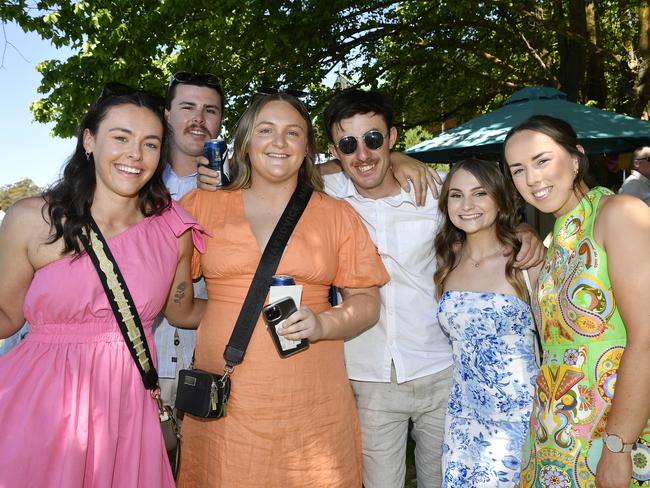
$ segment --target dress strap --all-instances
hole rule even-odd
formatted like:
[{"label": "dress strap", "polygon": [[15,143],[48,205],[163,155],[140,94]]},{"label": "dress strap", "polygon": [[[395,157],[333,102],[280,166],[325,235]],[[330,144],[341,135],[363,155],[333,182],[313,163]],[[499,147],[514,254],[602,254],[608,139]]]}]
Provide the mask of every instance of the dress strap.
[{"label": "dress strap", "polygon": [[[533,313],[533,322],[535,339],[534,348],[535,355],[536,361],[538,366],[540,366],[543,358],[543,348],[539,331]],[[535,299],[531,282],[528,272],[525,268],[522,272],[523,276],[528,292],[532,309],[533,301]]]},{"label": "dress strap", "polygon": [[527,270],[522,270],[522,271],[524,279],[528,292],[531,302],[533,299],[533,292],[531,283],[529,275]]}]

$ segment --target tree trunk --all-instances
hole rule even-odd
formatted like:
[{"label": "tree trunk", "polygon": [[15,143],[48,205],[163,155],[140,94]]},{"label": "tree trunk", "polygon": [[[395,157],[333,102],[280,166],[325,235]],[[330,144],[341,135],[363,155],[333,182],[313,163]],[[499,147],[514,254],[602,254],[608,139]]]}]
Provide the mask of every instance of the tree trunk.
[{"label": "tree trunk", "polygon": [[605,76],[604,58],[600,44],[601,40],[599,20],[599,14],[595,0],[586,0],[586,30],[588,43],[587,48],[588,59],[586,73],[586,85],[585,96],[586,100],[594,100],[600,108],[605,108],[607,100],[607,86]]},{"label": "tree trunk", "polygon": [[638,69],[633,89],[635,97],[635,103],[631,115],[637,117],[641,117],[647,109],[648,103],[650,100],[650,6],[648,1],[644,1],[639,8],[639,38],[637,51],[638,61]]},{"label": "tree trunk", "polygon": [[[585,77],[586,55],[586,39],[587,35],[586,24],[585,0],[568,0],[568,30],[566,34],[558,31],[558,40],[560,55],[560,80],[561,90],[567,93],[569,101],[581,101]],[[559,7],[564,2],[556,2],[555,5]]]}]

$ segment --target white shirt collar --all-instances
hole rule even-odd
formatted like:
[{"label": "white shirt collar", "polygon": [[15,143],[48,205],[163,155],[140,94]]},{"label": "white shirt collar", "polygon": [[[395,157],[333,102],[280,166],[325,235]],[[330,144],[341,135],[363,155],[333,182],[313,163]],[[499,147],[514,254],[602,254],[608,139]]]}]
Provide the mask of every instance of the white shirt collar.
[{"label": "white shirt collar", "polygon": [[[336,191],[334,196],[339,199],[354,198],[360,201],[379,200],[367,197],[360,194],[350,177],[344,172],[345,182],[337,192]],[[400,187],[400,193],[395,195],[381,198],[386,204],[394,207],[398,207],[404,203],[408,203],[416,207],[417,205],[413,188],[408,192],[404,191],[404,189]]]}]

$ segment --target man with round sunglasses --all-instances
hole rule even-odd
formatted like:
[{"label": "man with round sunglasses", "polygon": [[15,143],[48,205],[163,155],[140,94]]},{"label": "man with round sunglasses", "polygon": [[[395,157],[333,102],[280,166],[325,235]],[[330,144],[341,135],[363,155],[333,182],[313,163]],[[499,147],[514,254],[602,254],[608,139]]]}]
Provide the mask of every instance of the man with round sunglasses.
[{"label": "man with round sunglasses", "polygon": [[626,178],[619,191],[620,194],[625,194],[637,197],[644,201],[650,207],[650,147],[646,146],[638,148],[633,152],[632,159],[632,168],[630,176]]},{"label": "man with round sunglasses", "polygon": [[[214,74],[182,71],[176,73],[170,78],[165,103],[165,116],[168,126],[168,147],[167,162],[163,174],[163,180],[174,200],[178,200],[187,193],[197,187],[197,157],[202,156],[204,143],[218,136],[222,129],[224,95],[221,80]],[[189,368],[193,357],[196,334],[195,330],[172,327],[161,314],[154,325],[154,336],[156,344],[159,379],[162,400],[165,404],[174,405],[176,394],[178,372],[184,368]],[[203,280],[194,284],[194,295],[201,298],[207,298],[207,292]]]},{"label": "man with round sunglasses", "polygon": [[433,242],[437,228],[437,201],[429,190],[423,206],[418,206],[414,193],[403,189],[392,173],[391,150],[397,140],[397,130],[393,125],[393,109],[391,101],[383,93],[354,89],[336,95],[325,111],[325,123],[330,152],[337,158],[343,172],[323,176],[328,193],[351,204],[365,223],[391,277],[391,281],[380,290],[382,303],[379,323],[345,342],[346,367],[355,395],[361,424],[363,459],[363,481],[366,488],[405,486],[405,459],[409,421],[413,422],[412,435],[416,442],[415,456],[418,487],[439,487],[441,483],[440,459],[446,409],[452,374],[452,353],[447,340],[436,321],[433,282],[435,259]]},{"label": "man with round sunglasses", "polygon": [[[399,162],[401,172],[415,170],[415,164],[390,152],[397,139],[397,131],[393,124],[393,108],[390,99],[380,92],[354,89],[336,95],[325,111],[325,123],[330,152],[337,158],[343,172],[324,175],[326,192],[351,204],[365,223],[391,277],[391,281],[380,289],[381,307],[379,323],[345,342],[346,366],[356,398],[362,434],[364,488],[397,488],[405,484],[405,457],[409,422],[412,426],[411,434],[416,443],[415,454],[418,487],[428,488],[441,486],[441,455],[444,426],[452,374],[452,350],[437,321],[433,277],[436,262],[433,244],[438,225],[438,203],[430,188],[418,200],[412,188],[404,188],[394,175],[392,167]],[[523,267],[542,260],[544,247],[529,234],[518,257]]]}]

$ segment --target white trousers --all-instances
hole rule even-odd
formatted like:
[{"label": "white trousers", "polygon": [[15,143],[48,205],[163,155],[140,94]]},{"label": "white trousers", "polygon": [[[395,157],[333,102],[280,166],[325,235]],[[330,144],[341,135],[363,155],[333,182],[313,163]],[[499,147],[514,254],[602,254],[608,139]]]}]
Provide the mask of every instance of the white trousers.
[{"label": "white trousers", "polygon": [[351,380],[357,404],[360,421],[362,440],[363,483],[365,488],[404,488],[406,471],[406,450],[409,419],[414,424],[411,434],[416,444],[415,455],[418,488],[440,488],[442,479],[441,459],[444,434],[444,426],[453,370],[453,365],[446,369],[437,373],[403,383],[397,384],[394,368],[392,368],[391,383],[368,382]]}]

